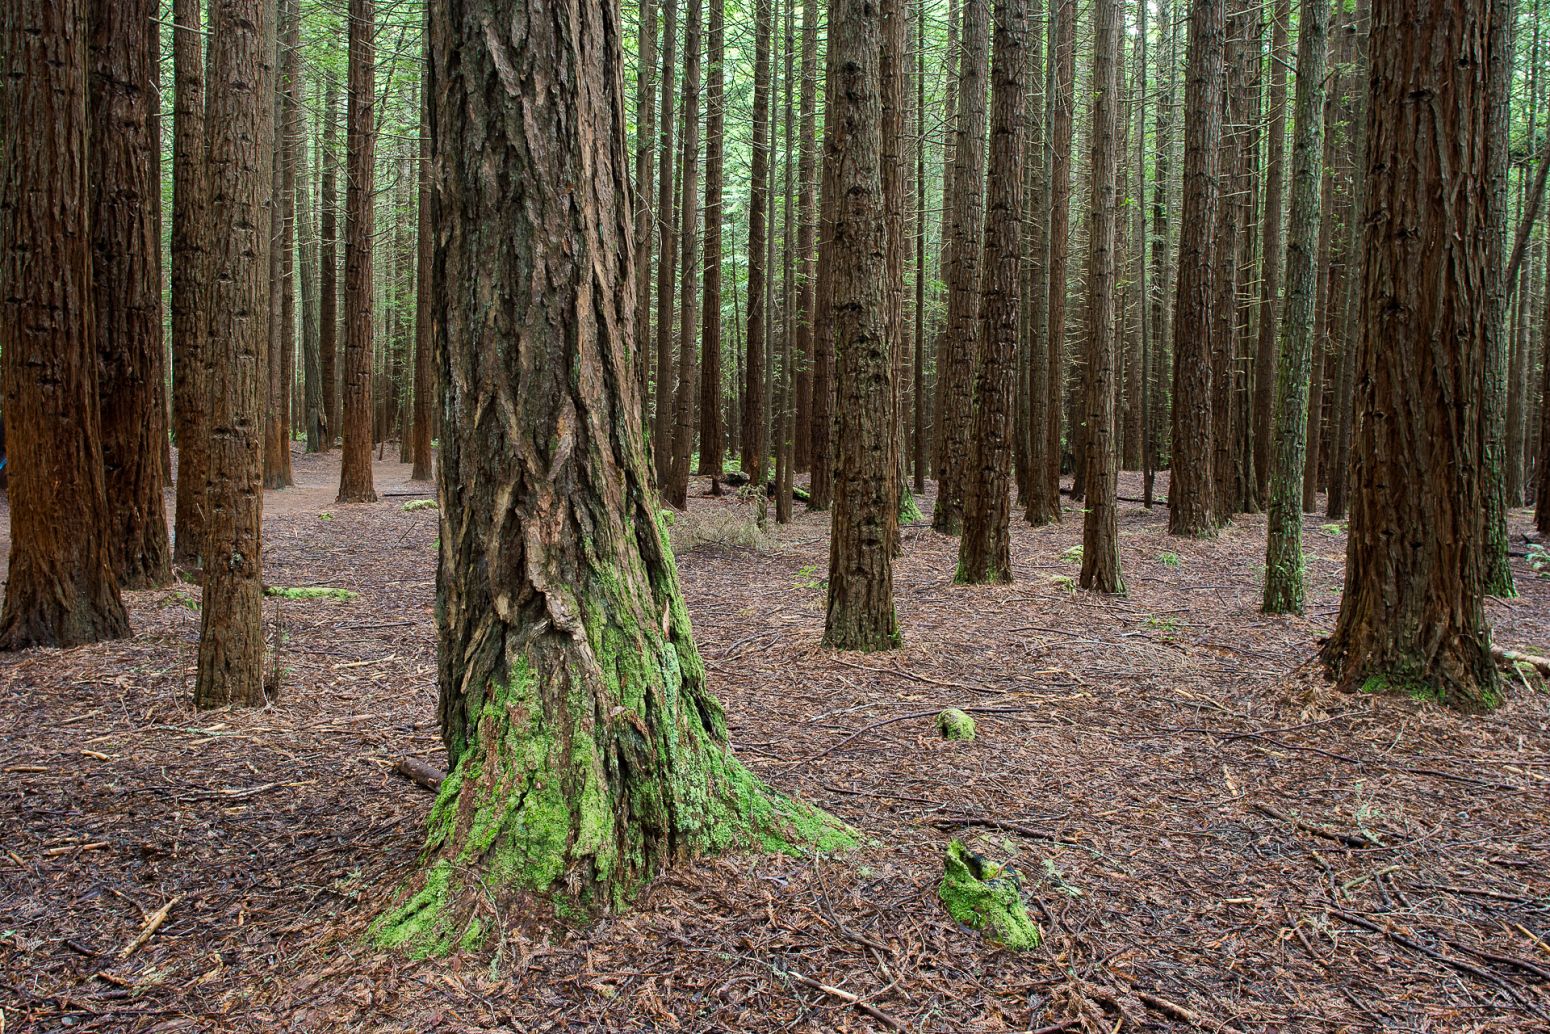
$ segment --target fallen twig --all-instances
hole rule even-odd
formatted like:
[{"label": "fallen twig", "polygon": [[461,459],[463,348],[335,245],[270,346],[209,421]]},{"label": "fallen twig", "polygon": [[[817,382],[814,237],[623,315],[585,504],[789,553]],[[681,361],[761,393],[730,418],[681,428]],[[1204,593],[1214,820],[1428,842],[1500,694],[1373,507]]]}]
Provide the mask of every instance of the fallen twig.
[{"label": "fallen twig", "polygon": [[118,953],[118,961],[125,961],[150,940],[165,921],[174,905],[181,899],[182,895],[176,895],[171,898],[159,909],[148,916],[140,933]]},{"label": "fallen twig", "polygon": [[871,1005],[855,994],[820,982],[791,970],[776,970],[780,973],[803,986],[819,991],[852,1005],[891,1029],[902,1030],[904,1025],[895,1018]]}]

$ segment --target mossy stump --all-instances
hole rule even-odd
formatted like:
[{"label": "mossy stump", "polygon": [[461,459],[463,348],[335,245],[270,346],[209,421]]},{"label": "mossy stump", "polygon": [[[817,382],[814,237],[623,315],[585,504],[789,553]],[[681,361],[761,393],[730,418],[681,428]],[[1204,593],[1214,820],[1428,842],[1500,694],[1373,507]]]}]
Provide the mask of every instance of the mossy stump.
[{"label": "mossy stump", "polygon": [[976,723],[970,715],[958,708],[948,708],[939,713],[936,720],[937,728],[942,738],[951,741],[973,741],[976,736]]},{"label": "mossy stump", "polygon": [[992,943],[1011,951],[1023,951],[1038,948],[1042,939],[1040,928],[1028,915],[1016,872],[1005,865],[992,862],[973,853],[957,839],[950,841],[945,856],[943,877],[938,888],[938,897],[955,920],[982,933]]}]

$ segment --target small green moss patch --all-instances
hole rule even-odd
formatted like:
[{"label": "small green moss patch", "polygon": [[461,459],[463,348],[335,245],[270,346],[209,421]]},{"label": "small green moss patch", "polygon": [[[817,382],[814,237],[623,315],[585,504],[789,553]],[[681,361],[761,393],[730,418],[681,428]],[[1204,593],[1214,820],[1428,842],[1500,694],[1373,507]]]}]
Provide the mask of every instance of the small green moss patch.
[{"label": "small green moss patch", "polygon": [[401,510],[406,513],[410,513],[438,509],[438,504],[436,500],[427,498],[414,500],[407,502],[402,505]]},{"label": "small green moss patch", "polygon": [[964,711],[956,708],[950,708],[941,712],[936,719],[937,728],[944,739],[958,741],[973,741],[976,735],[976,727],[974,719]]},{"label": "small green moss patch", "polygon": [[320,586],[285,587],[279,586],[270,586],[265,588],[265,595],[269,597],[297,601],[325,599],[348,601],[358,598],[358,593],[344,588]]},{"label": "small green moss patch", "polygon": [[938,896],[955,920],[981,932],[994,943],[1013,952],[1038,948],[1042,938],[1040,928],[1028,916],[1016,872],[1003,864],[992,862],[977,855],[956,839],[949,843],[945,857],[943,877],[938,888]]}]

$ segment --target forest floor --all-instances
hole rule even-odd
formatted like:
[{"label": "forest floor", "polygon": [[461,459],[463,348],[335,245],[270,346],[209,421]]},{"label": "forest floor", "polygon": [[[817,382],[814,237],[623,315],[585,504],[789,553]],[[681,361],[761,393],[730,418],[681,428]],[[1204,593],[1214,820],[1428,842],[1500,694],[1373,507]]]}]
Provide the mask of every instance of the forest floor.
[{"label": "forest floor", "polygon": [[[444,764],[435,718],[434,510],[404,512],[405,495],[370,505],[334,506],[336,455],[296,457],[297,488],[266,494],[265,579],[272,585],[334,585],[360,593],[354,600],[267,601],[266,618],[280,634],[281,696],[268,710],[198,714],[189,704],[199,616],[189,587],[128,594],[134,638],[66,651],[36,651],[0,658],[0,1003],[2,1031],[1044,1031],[1550,1031],[1550,694],[1519,679],[1499,712],[1472,718],[1400,697],[1347,695],[1328,688],[1311,658],[1337,610],[1345,534],[1313,516],[1305,528],[1311,588],[1307,618],[1266,618],[1257,611],[1265,520],[1245,516],[1211,542],[1169,539],[1165,511],[1125,503],[1119,522],[1127,598],[1072,592],[1080,511],[1055,527],[1014,530],[1014,585],[953,586],[956,543],[920,526],[906,528],[895,581],[904,648],[882,656],[820,651],[828,518],[806,513],[747,548],[749,506],[696,488],[676,532],[690,613],[738,753],[767,782],[820,804],[866,833],[869,845],[838,858],[740,857],[702,861],[664,874],[629,913],[538,941],[504,937],[488,955],[416,963],[369,947],[362,931],[414,865],[432,796],[390,771],[400,755]],[[1018,868],[1046,944],[1024,955],[997,950],[951,920],[934,895],[949,836]],[[1550,653],[1550,585],[1516,559],[1521,599],[1490,603],[1499,644]],[[954,705],[978,719],[974,742],[943,742],[933,716]],[[382,463],[377,488],[405,492],[407,467]],[[1518,552],[1528,515],[1513,514]]]}]

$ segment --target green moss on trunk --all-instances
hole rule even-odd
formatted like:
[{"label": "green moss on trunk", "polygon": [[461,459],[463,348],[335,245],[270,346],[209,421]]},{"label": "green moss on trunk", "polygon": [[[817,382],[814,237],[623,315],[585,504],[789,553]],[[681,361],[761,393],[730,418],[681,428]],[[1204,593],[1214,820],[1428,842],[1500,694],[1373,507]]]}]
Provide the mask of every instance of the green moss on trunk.
[{"label": "green moss on trunk", "polygon": [[1016,874],[1006,867],[985,860],[968,850],[962,842],[953,839],[948,845],[944,865],[944,874],[938,888],[938,896],[954,919],[985,934],[992,942],[1012,951],[1030,950],[1039,946],[1042,939],[1040,928],[1028,916]]}]

